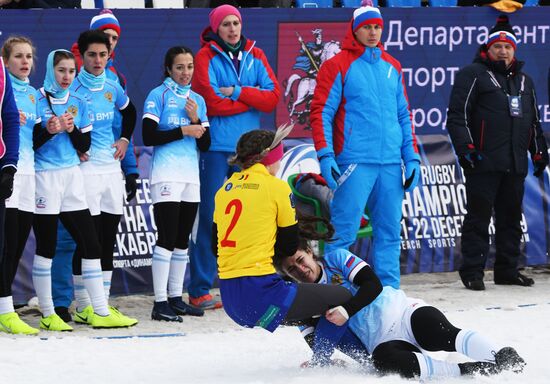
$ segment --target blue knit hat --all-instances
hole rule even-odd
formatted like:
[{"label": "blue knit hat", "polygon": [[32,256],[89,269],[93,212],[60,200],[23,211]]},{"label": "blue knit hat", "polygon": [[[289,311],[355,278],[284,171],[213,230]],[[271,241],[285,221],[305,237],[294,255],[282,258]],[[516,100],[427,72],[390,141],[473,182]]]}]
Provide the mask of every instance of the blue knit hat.
[{"label": "blue knit hat", "polygon": [[111,10],[107,9],[103,9],[97,16],[93,17],[90,23],[90,29],[101,29],[99,30],[111,29],[115,30],[120,37],[121,29],[118,20],[114,15]]}]

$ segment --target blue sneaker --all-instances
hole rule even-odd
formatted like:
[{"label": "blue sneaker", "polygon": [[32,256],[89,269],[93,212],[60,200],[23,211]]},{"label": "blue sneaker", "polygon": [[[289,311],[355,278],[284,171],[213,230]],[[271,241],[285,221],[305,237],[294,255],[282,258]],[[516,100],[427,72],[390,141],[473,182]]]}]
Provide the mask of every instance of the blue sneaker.
[{"label": "blue sneaker", "polygon": [[166,300],[161,302],[154,302],[154,304],[151,315],[152,320],[164,321],[177,322],[183,322],[183,319],[175,313],[170,306]]},{"label": "blue sneaker", "polygon": [[169,305],[174,312],[179,315],[184,315],[195,316],[199,317],[204,315],[204,310],[200,309],[201,308],[196,308],[184,302],[181,297],[174,297],[172,298],[168,298]]}]

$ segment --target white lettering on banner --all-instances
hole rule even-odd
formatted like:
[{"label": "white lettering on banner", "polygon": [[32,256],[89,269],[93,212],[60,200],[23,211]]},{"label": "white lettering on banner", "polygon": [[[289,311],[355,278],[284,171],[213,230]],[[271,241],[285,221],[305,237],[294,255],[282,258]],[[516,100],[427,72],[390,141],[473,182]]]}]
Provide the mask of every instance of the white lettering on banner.
[{"label": "white lettering on banner", "polygon": [[425,112],[422,108],[412,109],[413,123],[416,129],[421,128],[426,124],[432,127],[439,127],[443,130],[445,129],[446,117],[446,111],[444,112],[435,107]]},{"label": "white lettering on banner", "polygon": [[539,108],[540,109],[542,109],[542,112],[540,118],[541,118],[541,122],[550,122],[550,106],[548,105],[544,105]]},{"label": "white lettering on banner", "polygon": [[[447,46],[450,53],[453,52],[457,46],[464,45],[479,45],[487,42],[489,31],[489,27],[485,26],[445,26],[429,27],[425,26],[419,27],[411,26],[403,29],[403,25],[401,20],[393,20],[389,22],[389,28],[388,37],[385,43],[385,49],[395,46],[400,50],[404,50],[404,46],[408,46],[413,47],[418,45],[425,46]],[[546,41],[546,36],[550,29],[550,25],[519,26],[515,25],[513,28],[519,43],[528,44],[536,44],[539,40],[543,45]]]},{"label": "white lettering on banner", "polygon": [[[150,183],[148,179],[139,179],[137,180],[138,188],[136,194],[136,202],[139,204],[149,203],[148,204],[152,203],[152,200],[150,194]],[[138,187],[141,185],[141,188]]]},{"label": "white lettering on banner", "polygon": [[447,81],[445,80],[449,79],[449,84],[453,85],[455,73],[461,68],[457,67],[434,67],[430,69],[423,67],[415,69],[409,68],[402,68],[403,74],[407,87],[411,87],[415,86],[424,87],[429,85],[432,93],[435,93],[436,89],[437,88],[445,85]]}]

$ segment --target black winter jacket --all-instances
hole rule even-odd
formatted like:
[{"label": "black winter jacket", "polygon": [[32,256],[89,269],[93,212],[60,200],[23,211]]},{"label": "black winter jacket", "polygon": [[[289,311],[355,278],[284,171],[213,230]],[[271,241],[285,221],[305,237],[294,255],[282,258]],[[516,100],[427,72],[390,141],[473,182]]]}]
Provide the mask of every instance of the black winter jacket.
[{"label": "black winter jacket", "polygon": [[[515,61],[510,68],[506,69],[504,63],[488,60],[486,46],[482,44],[473,63],[460,70],[456,75],[450,98],[447,119],[447,127],[457,156],[463,155],[474,149],[480,153],[482,158],[473,169],[466,169],[465,173],[477,173],[499,171],[528,174],[527,151],[531,152],[531,157],[537,154],[548,163],[547,145],[541,128],[534,86],[531,78],[521,71],[524,62]],[[521,95],[522,117],[511,117],[507,94],[514,96]]]}]

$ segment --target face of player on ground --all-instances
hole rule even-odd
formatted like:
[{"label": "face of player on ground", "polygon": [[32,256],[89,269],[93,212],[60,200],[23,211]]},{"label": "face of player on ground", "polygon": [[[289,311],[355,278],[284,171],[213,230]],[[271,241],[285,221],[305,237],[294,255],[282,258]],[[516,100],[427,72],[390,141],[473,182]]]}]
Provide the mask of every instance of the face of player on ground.
[{"label": "face of player on ground", "polygon": [[83,65],[86,71],[96,76],[100,75],[104,72],[109,56],[109,50],[105,44],[96,43],[92,43],[84,53],[83,58]]},{"label": "face of player on ground", "polygon": [[194,63],[193,56],[188,53],[180,53],[175,57],[171,67],[167,69],[170,76],[176,83],[182,86],[186,86],[190,84],[194,71]]},{"label": "face of player on ground", "polygon": [[113,29],[106,29],[103,31],[109,38],[109,39],[111,47],[111,52],[115,52],[114,51],[119,39],[119,36],[117,32]]},{"label": "face of player on ground", "polygon": [[377,24],[368,24],[361,27],[354,32],[357,41],[363,45],[372,48],[377,46],[380,41],[382,33],[382,27]]},{"label": "face of player on ground", "polygon": [[33,53],[32,48],[29,44],[25,43],[17,43],[12,46],[11,54],[6,63],[6,67],[11,74],[21,80],[26,80],[30,74],[33,64]]},{"label": "face of player on ground", "polygon": [[283,272],[299,282],[311,283],[315,283],[318,279],[321,273],[321,268],[314,258],[311,250],[298,250],[293,256],[285,258],[282,265]]},{"label": "face of player on ground", "polygon": [[235,45],[240,41],[241,37],[241,33],[242,25],[238,17],[234,15],[229,15],[224,18],[218,28],[218,34],[222,40],[231,45]]},{"label": "face of player on ground", "polygon": [[67,89],[72,83],[75,77],[76,71],[76,62],[72,59],[61,59],[58,64],[54,66],[55,80],[63,89]]},{"label": "face of player on ground", "polygon": [[515,54],[513,46],[509,43],[505,42],[496,42],[488,48],[488,53],[491,60],[496,61],[504,61],[507,68],[512,62]]}]

